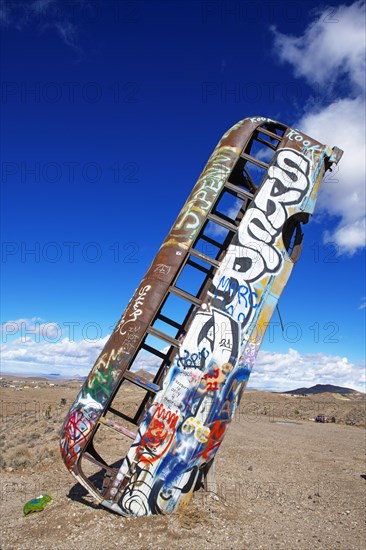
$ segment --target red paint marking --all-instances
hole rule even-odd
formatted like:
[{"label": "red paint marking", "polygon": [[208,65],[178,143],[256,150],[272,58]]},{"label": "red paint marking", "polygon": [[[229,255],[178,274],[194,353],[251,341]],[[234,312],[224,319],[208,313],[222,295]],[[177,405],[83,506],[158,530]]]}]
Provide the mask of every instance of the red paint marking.
[{"label": "red paint marking", "polygon": [[[179,415],[172,412],[172,411],[165,409],[164,405],[160,404],[154,412],[147,431],[142,438],[136,453],[138,459],[145,463],[152,463],[164,455],[169,447],[174,436],[176,427],[179,417]],[[162,446],[166,441],[166,443],[162,449],[158,451],[158,448]],[[145,452],[149,453],[148,456],[143,456],[144,451]]]},{"label": "red paint marking", "polygon": [[201,453],[196,456],[201,457],[205,459],[209,459],[209,453],[214,449],[220,445],[225,434],[228,423],[222,423],[219,419],[213,423],[208,439],[207,444],[205,448]]}]

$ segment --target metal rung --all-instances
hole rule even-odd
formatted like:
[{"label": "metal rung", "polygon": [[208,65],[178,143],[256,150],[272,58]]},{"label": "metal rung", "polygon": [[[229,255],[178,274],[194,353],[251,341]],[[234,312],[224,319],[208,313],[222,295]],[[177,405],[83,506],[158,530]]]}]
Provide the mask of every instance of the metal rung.
[{"label": "metal rung", "polygon": [[146,390],[147,391],[157,393],[162,388],[156,384],[141,376],[138,376],[137,374],[127,370],[127,371],[124,372],[123,377],[127,380],[133,383]]},{"label": "metal rung", "polygon": [[167,356],[167,355],[157,350],[151,346],[150,346],[145,343],[141,346],[141,349],[143,349],[155,355],[160,358],[165,360]]},{"label": "metal rung", "polygon": [[211,267],[209,268],[204,267],[190,259],[189,258],[186,262],[186,265],[189,265],[202,272],[206,274],[207,275],[210,273]]},{"label": "metal rung", "polygon": [[269,165],[269,164],[259,160],[255,158],[250,155],[245,153],[241,153],[240,156],[246,160],[252,163],[265,169],[267,169]]},{"label": "metal rung", "polygon": [[224,186],[226,188],[230,191],[231,191],[237,195],[241,198],[246,198],[251,200],[254,198],[254,194],[250,193],[250,192],[235,185],[227,181]]},{"label": "metal rung", "polygon": [[84,452],[82,457],[88,460],[96,465],[102,469],[103,469],[112,474],[115,474],[117,471],[113,468],[110,467],[105,464],[104,464],[99,461],[89,453],[88,452]]},{"label": "metal rung", "polygon": [[201,236],[200,234],[200,239],[202,239],[213,245],[221,250],[223,248],[223,244],[203,234]]},{"label": "metal rung", "polygon": [[276,151],[277,149],[277,145],[275,145],[266,140],[262,139],[261,137],[257,136],[255,140],[267,146],[273,150]]},{"label": "metal rung", "polygon": [[202,253],[195,249],[191,249],[190,252],[191,255],[217,268],[220,266],[220,262]]},{"label": "metal rung", "polygon": [[99,423],[104,425],[122,434],[123,435],[128,437],[133,440],[136,438],[136,434],[130,430],[122,426],[111,420],[104,417],[99,418]]},{"label": "metal rung", "polygon": [[175,295],[184,299],[187,301],[199,306],[203,303],[203,301],[192,295],[178,288],[171,286],[168,291]]},{"label": "metal rung", "polygon": [[225,220],[219,216],[217,216],[213,214],[209,214],[207,218],[211,221],[218,224],[222,226],[230,231],[232,231],[236,232],[238,228],[237,227],[236,225]]},{"label": "metal rung", "polygon": [[149,334],[156,337],[161,339],[175,347],[179,348],[180,346],[180,342],[174,338],[163,332],[153,327],[148,327],[147,332]]},{"label": "metal rung", "polygon": [[117,416],[131,423],[135,423],[133,418],[130,417],[119,411],[111,406],[109,406],[106,410]]},{"label": "metal rung", "polygon": [[273,133],[268,130],[261,127],[258,127],[257,130],[257,132],[259,132],[263,133],[268,136],[279,141],[283,140],[282,139],[282,136],[276,135],[278,134]]},{"label": "metal rung", "polygon": [[158,314],[157,318],[162,321],[178,329],[182,328],[181,327],[181,325],[177,322],[169,318],[162,314]]}]

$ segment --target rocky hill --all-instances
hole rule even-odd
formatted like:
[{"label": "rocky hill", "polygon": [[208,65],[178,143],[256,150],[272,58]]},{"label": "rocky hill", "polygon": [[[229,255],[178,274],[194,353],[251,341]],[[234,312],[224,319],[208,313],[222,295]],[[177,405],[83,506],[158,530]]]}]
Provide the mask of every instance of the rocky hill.
[{"label": "rocky hill", "polygon": [[317,384],[309,388],[304,387],[295,389],[284,392],[280,392],[289,395],[313,395],[327,393],[335,393],[347,396],[353,397],[357,397],[364,396],[364,394],[353,389],[335,385],[329,384]]}]

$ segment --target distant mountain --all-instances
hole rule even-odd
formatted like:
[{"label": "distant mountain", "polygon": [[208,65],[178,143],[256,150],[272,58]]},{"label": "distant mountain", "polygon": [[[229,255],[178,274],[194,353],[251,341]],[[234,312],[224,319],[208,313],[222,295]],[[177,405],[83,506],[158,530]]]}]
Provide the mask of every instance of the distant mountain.
[{"label": "distant mountain", "polygon": [[322,393],[336,393],[344,395],[358,395],[361,393],[353,389],[340,386],[337,386],[329,384],[318,384],[308,388],[305,387],[287,391],[281,393],[293,395],[312,395]]},{"label": "distant mountain", "polygon": [[142,369],[140,369],[134,372],[138,377],[144,378],[152,382],[154,378],[154,375],[146,370]]}]

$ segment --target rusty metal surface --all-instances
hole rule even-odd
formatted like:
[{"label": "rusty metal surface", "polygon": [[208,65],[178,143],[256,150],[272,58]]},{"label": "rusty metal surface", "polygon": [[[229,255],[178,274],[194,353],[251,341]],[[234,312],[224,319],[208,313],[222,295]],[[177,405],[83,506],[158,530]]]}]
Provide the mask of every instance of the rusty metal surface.
[{"label": "rusty metal surface", "polygon": [[[265,117],[254,117],[239,122],[224,135],[214,151],[177,219],[79,393],[65,421],[61,442],[61,450],[66,466],[100,503],[123,515],[138,515],[173,511],[190,497],[202,470],[213,458],[223,438],[248,379],[267,325],[298,256],[301,245],[295,241],[294,249],[289,253],[284,243],[286,231],[293,232],[288,220],[305,220],[312,214],[324,171],[340,159],[342,152],[323,145],[312,138]],[[199,235],[219,196],[239,159],[247,160],[253,134],[259,128],[278,145],[266,174],[256,191],[254,201],[235,222],[227,246],[227,253],[220,258],[220,265],[200,295],[200,307],[189,323],[178,354],[164,379],[164,387],[157,395],[139,428],[137,436],[120,468],[114,472],[103,494],[99,493],[82,472],[79,460],[92,439],[100,418],[116,393],[158,310],[187,258],[192,245]],[[186,355],[204,358],[199,364],[183,362]],[[225,333],[231,334],[230,343],[223,350],[218,343],[226,338]],[[277,130],[283,130],[283,136],[276,135]],[[154,441],[153,451],[151,445],[152,432]]]}]

